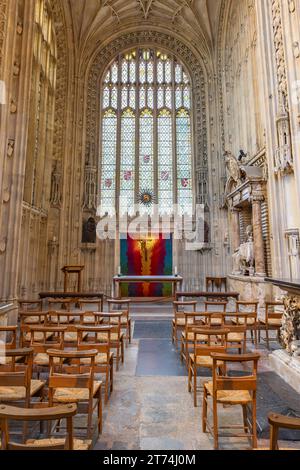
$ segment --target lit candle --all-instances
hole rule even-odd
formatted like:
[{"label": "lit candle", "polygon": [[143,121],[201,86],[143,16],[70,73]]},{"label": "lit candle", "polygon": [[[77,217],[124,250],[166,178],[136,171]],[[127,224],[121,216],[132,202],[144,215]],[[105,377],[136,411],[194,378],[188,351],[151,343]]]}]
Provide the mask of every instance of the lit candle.
[{"label": "lit candle", "polygon": [[175,266],[175,270],[174,271],[176,276],[178,273],[177,266]]},{"label": "lit candle", "polygon": [[119,265],[118,270],[118,275],[121,275],[121,268]]}]

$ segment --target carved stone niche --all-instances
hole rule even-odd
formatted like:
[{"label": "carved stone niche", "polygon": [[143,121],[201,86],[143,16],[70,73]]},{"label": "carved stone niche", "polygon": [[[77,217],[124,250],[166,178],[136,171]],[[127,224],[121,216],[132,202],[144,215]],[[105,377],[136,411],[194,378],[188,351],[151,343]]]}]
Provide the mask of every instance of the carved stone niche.
[{"label": "carved stone niche", "polygon": [[97,224],[95,219],[92,215],[88,215],[84,217],[82,225],[82,231],[81,250],[92,251],[96,250],[96,228]]},{"label": "carved stone niche", "polygon": [[263,168],[247,165],[241,165],[233,155],[227,152],[226,155],[226,161],[228,176],[226,187],[226,199],[230,214],[231,242],[234,267],[233,270],[233,275],[238,276],[256,276],[261,278],[265,277],[267,261],[265,254],[265,249],[263,235],[262,210],[261,206],[265,199],[266,191],[266,181],[264,175]]}]

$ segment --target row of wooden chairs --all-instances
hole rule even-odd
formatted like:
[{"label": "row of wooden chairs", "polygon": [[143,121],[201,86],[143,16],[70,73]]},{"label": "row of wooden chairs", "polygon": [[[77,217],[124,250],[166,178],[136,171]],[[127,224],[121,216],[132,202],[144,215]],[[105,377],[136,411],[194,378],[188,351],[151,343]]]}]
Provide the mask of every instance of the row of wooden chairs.
[{"label": "row of wooden chairs", "polygon": [[[244,325],[245,321],[245,315],[247,315],[246,320],[246,330],[250,332],[252,341],[256,347],[261,340],[261,331],[265,331],[265,334],[268,350],[270,346],[270,337],[269,332],[273,330],[277,331],[277,338],[279,339],[283,309],[283,302],[265,302],[265,319],[258,319],[258,302],[240,301],[236,301],[236,307],[234,312],[227,312],[227,301],[206,301],[204,304],[204,313],[210,313],[212,317],[211,324],[221,326],[223,321],[217,318],[219,312],[232,314],[232,323],[240,324]],[[172,326],[172,340],[177,348],[178,338],[178,332],[184,329],[185,325],[185,311],[195,312],[197,307],[197,301],[173,302],[174,316]]]}]

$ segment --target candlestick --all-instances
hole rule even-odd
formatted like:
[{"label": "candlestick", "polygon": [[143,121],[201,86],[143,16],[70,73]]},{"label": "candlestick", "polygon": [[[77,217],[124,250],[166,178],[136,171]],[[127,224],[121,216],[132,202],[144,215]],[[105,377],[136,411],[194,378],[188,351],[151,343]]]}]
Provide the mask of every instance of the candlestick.
[{"label": "candlestick", "polygon": [[118,274],[120,277],[121,273],[121,268],[119,265],[118,270]]},{"label": "candlestick", "polygon": [[174,272],[176,277],[178,274],[177,266],[175,266]]}]

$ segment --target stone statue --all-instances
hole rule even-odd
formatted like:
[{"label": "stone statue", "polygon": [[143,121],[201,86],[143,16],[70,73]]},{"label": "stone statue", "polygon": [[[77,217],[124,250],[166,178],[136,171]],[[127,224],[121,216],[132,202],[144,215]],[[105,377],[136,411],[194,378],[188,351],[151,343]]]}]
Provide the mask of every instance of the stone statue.
[{"label": "stone statue", "polygon": [[96,223],[95,218],[91,217],[89,219],[83,222],[82,242],[83,243],[96,243]]},{"label": "stone statue", "polygon": [[233,259],[234,269],[233,274],[238,275],[240,274],[245,275],[254,276],[254,258],[253,235],[253,230],[252,225],[248,225],[246,231],[247,241],[239,246],[239,248],[235,251],[233,255]]}]

